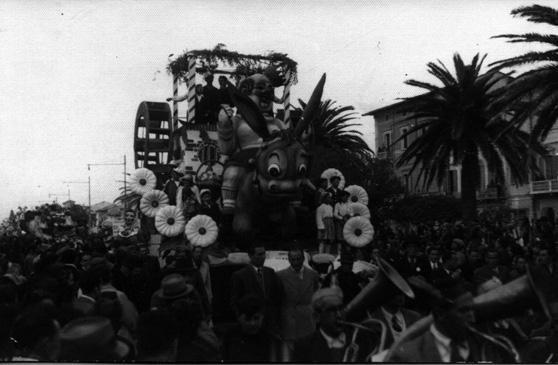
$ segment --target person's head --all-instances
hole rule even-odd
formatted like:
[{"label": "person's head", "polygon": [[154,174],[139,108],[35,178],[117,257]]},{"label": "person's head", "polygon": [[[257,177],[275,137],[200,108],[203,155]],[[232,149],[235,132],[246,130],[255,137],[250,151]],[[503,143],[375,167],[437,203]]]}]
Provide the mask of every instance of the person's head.
[{"label": "person's head", "polygon": [[101,292],[95,304],[95,313],[98,315],[109,319],[115,334],[119,331],[122,325],[123,311],[122,305],[120,301],[117,296],[117,292],[113,291],[107,291],[105,292]]},{"label": "person's head", "polygon": [[341,202],[346,203],[348,202],[350,195],[348,192],[344,191],[343,191],[340,196]]},{"label": "person's head", "polygon": [[91,297],[95,297],[99,294],[100,290],[100,284],[101,286],[100,278],[96,275],[89,271],[86,271],[81,273],[79,280],[79,286],[84,294]]},{"label": "person's head", "polygon": [[213,84],[214,77],[213,74],[207,74],[204,78],[208,86]]},{"label": "person's head", "polygon": [[538,253],[537,260],[538,264],[544,265],[548,265],[550,263],[551,259],[549,249],[546,247],[541,247]]},{"label": "person's head", "polygon": [[201,84],[197,84],[195,87],[196,96],[197,95],[199,96],[203,95],[203,86]]},{"label": "person's head", "polygon": [[138,319],[137,336],[138,361],[152,361],[156,360],[172,362],[176,360],[176,354],[178,339],[178,332],[177,323],[169,311],[165,310],[152,310],[152,311],[141,313]]},{"label": "person's head", "polygon": [[324,189],[326,189],[328,184],[328,180],[325,178],[320,178],[318,182],[318,186]]},{"label": "person's head", "polygon": [[263,325],[264,315],[264,304],[261,298],[253,294],[247,294],[238,300],[237,305],[237,319],[241,327],[242,332],[246,334],[257,334],[261,329]]},{"label": "person's head", "polygon": [[321,200],[322,204],[326,204],[330,205],[332,202],[332,195],[328,193],[327,193],[323,195]]},{"label": "person's head", "polygon": [[210,190],[208,189],[203,189],[200,193],[200,198],[202,202],[203,203],[207,205],[211,204],[212,200],[212,195]]},{"label": "person's head", "polygon": [[288,255],[288,260],[292,268],[297,272],[298,272],[302,269],[304,261],[304,255],[302,249],[298,247],[294,247],[289,250]]},{"label": "person's head", "polygon": [[442,301],[436,304],[432,311],[436,328],[445,335],[453,340],[460,342],[466,339],[468,335],[468,326],[475,321],[474,313],[471,308],[473,297],[471,293],[465,288],[461,282],[454,280],[447,281],[438,287],[444,297],[448,299],[448,302]]},{"label": "person's head", "polygon": [[489,267],[497,267],[499,264],[499,255],[497,251],[493,250],[488,250],[486,253],[485,259],[486,263]]},{"label": "person's head", "polygon": [[125,223],[129,225],[133,223],[135,219],[135,212],[132,210],[126,210],[125,215]]},{"label": "person's head", "polygon": [[319,289],[312,295],[312,305],[315,317],[320,329],[330,336],[335,337],[339,335],[343,330],[343,325],[339,321],[341,318],[341,311],[343,307],[343,294],[341,289],[336,286]]},{"label": "person's head", "polygon": [[192,258],[195,263],[199,266],[200,262],[201,263],[203,256],[203,248],[199,246],[195,246],[192,250]]},{"label": "person's head", "polygon": [[61,344],[60,361],[105,362],[124,361],[129,357],[132,351],[131,347],[123,341],[117,338],[109,320],[103,317],[92,316],[74,319],[63,327],[61,331]]},{"label": "person's head", "polygon": [[255,244],[251,246],[250,246],[248,250],[248,252],[250,259],[252,265],[259,268],[263,267],[266,257],[266,251],[265,247],[261,244]]},{"label": "person's head", "polygon": [[224,76],[219,76],[218,81],[219,84],[222,89],[227,87],[228,81],[226,77]]},{"label": "person's head", "polygon": [[48,362],[57,361],[60,351],[60,326],[52,314],[41,305],[35,305],[25,311],[16,318],[13,324],[11,337],[13,338],[17,348],[22,356],[31,357],[36,357],[40,361],[44,361]]},{"label": "person's head", "polygon": [[526,272],[527,266],[527,261],[525,257],[520,255],[516,257],[514,265],[515,269],[520,273],[522,273]]},{"label": "person's head", "polygon": [[330,179],[330,181],[331,185],[335,188],[338,188],[341,180],[339,176],[332,176]]},{"label": "person's head", "polygon": [[437,262],[440,260],[441,256],[441,252],[439,248],[435,246],[433,246],[428,249],[428,257],[430,262]]},{"label": "person's head", "polygon": [[481,256],[480,252],[476,249],[471,249],[473,250],[470,250],[467,258],[470,264],[471,264],[474,266],[478,265],[481,261]]}]

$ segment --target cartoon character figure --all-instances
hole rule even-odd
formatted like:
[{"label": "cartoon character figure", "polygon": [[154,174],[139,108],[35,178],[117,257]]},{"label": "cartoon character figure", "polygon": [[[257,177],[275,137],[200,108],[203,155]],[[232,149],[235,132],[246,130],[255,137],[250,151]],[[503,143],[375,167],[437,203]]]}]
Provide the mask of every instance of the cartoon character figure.
[{"label": "cartoon character figure", "polygon": [[220,150],[229,157],[223,175],[222,195],[225,212],[233,212],[233,230],[238,233],[248,233],[253,229],[253,217],[264,214],[276,220],[284,220],[282,226],[286,232],[293,228],[288,223],[294,221],[294,213],[288,202],[299,199],[302,185],[309,183],[307,176],[309,171],[310,156],[304,145],[303,135],[318,108],[325,81],[325,74],[316,87],[304,111],[303,116],[295,128],[287,128],[283,122],[274,118],[272,113],[273,89],[267,77],[257,74],[245,79],[240,86],[240,92],[230,88],[233,104],[238,108],[238,114],[231,117],[224,112],[220,115],[218,127]]}]

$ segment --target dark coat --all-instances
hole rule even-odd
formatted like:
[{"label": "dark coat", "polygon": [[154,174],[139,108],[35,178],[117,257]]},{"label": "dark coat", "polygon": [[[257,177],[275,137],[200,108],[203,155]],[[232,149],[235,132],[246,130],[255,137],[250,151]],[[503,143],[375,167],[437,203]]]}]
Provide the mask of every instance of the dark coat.
[{"label": "dark coat", "polygon": [[[311,334],[299,340],[295,341],[292,361],[302,363],[306,362],[317,363],[338,363],[342,362],[346,347],[344,349],[334,350],[329,348],[325,339],[318,329]],[[372,342],[370,336],[365,334],[357,336],[357,345],[359,345],[359,350],[357,358],[357,362],[363,362],[372,350]],[[352,337],[352,331],[346,332],[347,345],[349,345]]]},{"label": "dark coat", "polygon": [[274,332],[278,332],[278,321],[279,309],[281,305],[282,293],[282,287],[278,277],[273,269],[263,266],[264,288],[259,284],[256,271],[252,265],[246,265],[244,268],[237,271],[232,275],[231,282],[231,306],[236,312],[236,302],[247,294],[254,294],[262,298],[265,304],[265,318],[266,328]]},{"label": "dark coat", "polygon": [[[443,362],[442,361],[435,343],[434,335],[428,330],[419,336],[407,342],[401,343],[394,351],[390,359],[391,362],[435,363]],[[504,350],[471,333],[467,340],[469,345],[469,357],[465,361],[470,362],[489,361],[494,363],[509,362],[513,361]],[[483,353],[485,353],[486,358],[483,360]]]},{"label": "dark coat", "polygon": [[244,363],[255,362],[262,363],[269,362],[271,354],[270,350],[271,342],[269,335],[263,332],[253,335],[243,334],[239,325],[235,325],[225,333],[223,341],[223,360],[226,362],[239,362]]},{"label": "dark coat", "polygon": [[502,283],[506,283],[510,281],[511,276],[510,275],[510,270],[505,266],[499,265],[496,270],[486,265],[481,267],[474,271],[474,281],[477,286],[489,280],[493,277],[497,277]]},{"label": "dark coat", "polygon": [[73,308],[80,312],[81,313],[86,316],[90,316],[94,315],[95,309],[95,300],[90,299],[82,296],[79,296],[78,298],[74,300],[73,304]]}]

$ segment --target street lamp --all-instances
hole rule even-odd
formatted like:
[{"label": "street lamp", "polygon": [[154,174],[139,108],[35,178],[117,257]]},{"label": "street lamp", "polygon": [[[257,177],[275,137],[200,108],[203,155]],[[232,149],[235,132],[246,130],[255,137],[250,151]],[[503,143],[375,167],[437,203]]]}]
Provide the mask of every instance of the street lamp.
[{"label": "street lamp", "polygon": [[[118,166],[123,165],[123,169],[124,169],[123,173],[124,179],[124,194],[126,194],[126,189],[127,185],[126,180],[126,155],[123,155],[123,162],[121,163],[91,163],[87,164],[88,171],[90,171],[90,167],[93,166]],[[90,182],[90,173],[89,175],[89,184]],[[125,201],[125,208],[127,208],[126,203]]]}]

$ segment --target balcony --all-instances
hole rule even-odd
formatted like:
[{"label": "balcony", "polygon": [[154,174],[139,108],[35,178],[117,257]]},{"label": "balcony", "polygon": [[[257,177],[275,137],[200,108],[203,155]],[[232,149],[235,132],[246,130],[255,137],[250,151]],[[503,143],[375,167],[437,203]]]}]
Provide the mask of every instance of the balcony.
[{"label": "balcony", "polygon": [[530,193],[533,194],[557,193],[558,193],[558,179],[553,179],[551,180],[544,180],[534,181],[530,183]]},{"label": "balcony", "polygon": [[498,194],[498,188],[494,187],[489,187],[482,191],[478,191],[477,194],[477,199],[480,200],[486,200],[497,199],[503,197]]}]

